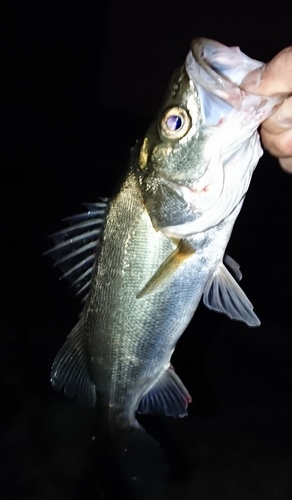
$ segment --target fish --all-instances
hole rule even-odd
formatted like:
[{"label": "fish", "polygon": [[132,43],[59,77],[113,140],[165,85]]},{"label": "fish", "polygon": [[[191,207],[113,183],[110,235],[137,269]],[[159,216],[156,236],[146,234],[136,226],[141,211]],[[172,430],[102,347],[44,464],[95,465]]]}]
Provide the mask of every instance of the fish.
[{"label": "fish", "polygon": [[171,358],[179,339],[190,322],[201,300],[209,308],[254,327],[260,324],[252,305],[238,283],[242,276],[238,265],[225,251],[236,219],[240,211],[255,168],[262,154],[258,127],[284,99],[285,95],[259,96],[247,92],[240,86],[246,74],[264,64],[248,57],[237,47],[228,47],[210,39],[200,38],[194,40],[184,63],[172,76],[160,109],[142,139],[137,141],[130,153],[129,163],[113,196],[109,198],[98,198],[96,202],[87,204],[85,212],[68,218],[68,227],[51,235],[55,246],[46,253],[53,258],[84,303],[80,318],[54,360],[51,372],[51,382],[54,389],[64,391],[65,395],[91,407],[96,406],[112,432],[118,429],[143,429],[137,420],[137,414],[161,414],[173,417],[185,417],[192,398],[172,365]]}]

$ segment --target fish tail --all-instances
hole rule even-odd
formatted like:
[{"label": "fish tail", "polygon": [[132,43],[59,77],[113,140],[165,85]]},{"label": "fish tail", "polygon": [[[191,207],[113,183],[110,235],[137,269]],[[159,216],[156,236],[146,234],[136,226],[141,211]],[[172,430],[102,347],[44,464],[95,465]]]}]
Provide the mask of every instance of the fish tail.
[{"label": "fish tail", "polygon": [[169,475],[169,463],[159,444],[138,424],[131,427],[124,428],[109,432],[107,436],[103,435],[103,439],[95,439],[92,451],[92,458],[94,465],[98,465],[100,484],[107,499],[127,498],[127,500],[142,499],[166,498],[167,480]]}]

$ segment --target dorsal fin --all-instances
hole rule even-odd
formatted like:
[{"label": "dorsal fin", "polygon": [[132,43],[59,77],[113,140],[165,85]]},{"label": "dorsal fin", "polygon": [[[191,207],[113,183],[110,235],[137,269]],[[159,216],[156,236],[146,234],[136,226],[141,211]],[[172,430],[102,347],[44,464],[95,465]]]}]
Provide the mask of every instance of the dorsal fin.
[{"label": "dorsal fin", "polygon": [[203,303],[209,308],[218,312],[225,313],[232,319],[244,321],[247,325],[255,327],[260,325],[260,321],[253,311],[253,306],[245,294],[223,264],[221,263],[206,285],[203,297]]},{"label": "dorsal fin", "polygon": [[66,277],[71,284],[71,287],[75,289],[77,295],[85,299],[89,288],[95,259],[103,231],[105,221],[108,210],[109,200],[103,197],[98,203],[85,203],[87,211],[77,215],[63,219],[68,222],[69,226],[49,236],[54,242],[56,246],[44,253],[55,260],[54,267],[60,268],[64,273],[61,279]]}]

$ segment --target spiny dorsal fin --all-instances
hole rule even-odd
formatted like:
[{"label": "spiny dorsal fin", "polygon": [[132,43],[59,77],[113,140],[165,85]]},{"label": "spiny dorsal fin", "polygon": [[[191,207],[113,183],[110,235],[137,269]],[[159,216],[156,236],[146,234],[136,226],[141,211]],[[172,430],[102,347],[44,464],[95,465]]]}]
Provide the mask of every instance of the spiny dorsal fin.
[{"label": "spiny dorsal fin", "polygon": [[171,253],[160,266],[155,273],[137,295],[137,298],[141,298],[155,291],[158,287],[162,286],[183,262],[188,258],[195,253],[194,248],[184,240],[181,240],[177,248],[174,249]]},{"label": "spiny dorsal fin", "polygon": [[187,415],[187,406],[192,400],[192,399],[186,388],[180,379],[176,374],[172,366],[170,366],[162,375],[155,384],[141,400],[138,409],[138,413],[159,413],[168,416],[179,417],[183,417]]},{"label": "spiny dorsal fin", "polygon": [[56,261],[53,267],[59,267],[64,273],[62,278],[67,278],[71,285],[80,297],[84,297],[88,292],[91,280],[95,258],[98,250],[108,209],[109,201],[106,197],[98,201],[100,202],[84,204],[88,211],[65,219],[69,223],[69,227],[50,235],[56,245],[51,249],[44,253],[50,256]]},{"label": "spiny dorsal fin", "polygon": [[223,264],[221,263],[206,285],[203,297],[203,301],[206,306],[211,309],[228,315],[231,319],[240,320],[253,327],[260,325],[260,321],[253,311],[253,306],[245,294]]},{"label": "spiny dorsal fin", "polygon": [[51,381],[53,388],[59,391],[64,387],[64,392],[67,397],[72,398],[76,397],[79,402],[88,406],[94,406],[96,402],[96,391],[95,386],[89,377],[87,369],[87,359],[84,350],[84,337],[83,322],[81,319],[68,336],[66,341],[57,355],[53,363],[51,373]]}]

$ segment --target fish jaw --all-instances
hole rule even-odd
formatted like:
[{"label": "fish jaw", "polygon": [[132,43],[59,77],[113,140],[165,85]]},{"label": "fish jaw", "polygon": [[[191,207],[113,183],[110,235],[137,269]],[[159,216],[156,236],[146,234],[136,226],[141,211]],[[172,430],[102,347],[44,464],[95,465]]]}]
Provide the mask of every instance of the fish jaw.
[{"label": "fish jaw", "polygon": [[[283,93],[270,96],[262,96],[247,92],[241,88],[241,84],[246,76],[253,70],[264,67],[264,63],[250,58],[237,47],[228,47],[216,41],[204,38],[192,40],[191,49],[187,56],[185,64],[189,78],[194,82],[200,95],[201,111],[203,115],[202,127],[219,127],[227,138],[225,142],[233,145],[235,151],[238,146],[238,141],[242,142],[248,139],[263,121],[273,113],[275,107],[284,101],[287,95]],[[228,137],[226,134],[226,124],[228,124]],[[221,139],[225,149],[224,141],[222,137]]]},{"label": "fish jaw", "polygon": [[263,66],[262,62],[250,58],[241,51],[239,47],[228,47],[216,41],[205,38],[197,38],[191,42],[191,50],[186,59],[186,65],[187,71],[191,79],[196,82],[213,95],[218,97],[234,108],[240,110],[246,94],[241,90],[240,85],[247,74],[252,71]]}]

